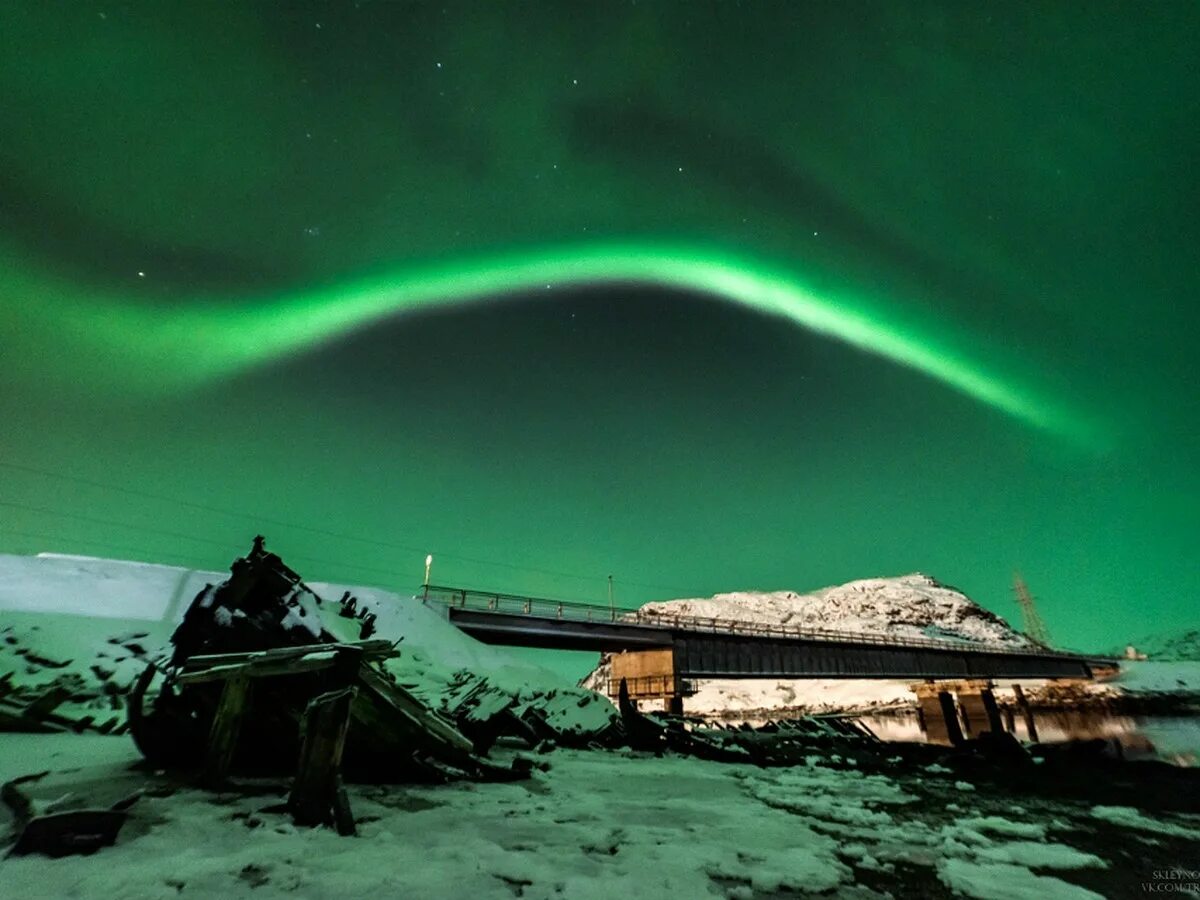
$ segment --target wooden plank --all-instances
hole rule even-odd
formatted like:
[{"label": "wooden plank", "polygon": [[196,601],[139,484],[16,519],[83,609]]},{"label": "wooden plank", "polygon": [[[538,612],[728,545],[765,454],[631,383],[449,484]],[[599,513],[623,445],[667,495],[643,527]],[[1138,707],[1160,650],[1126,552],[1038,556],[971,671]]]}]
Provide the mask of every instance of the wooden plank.
[{"label": "wooden plank", "polygon": [[337,820],[340,828],[353,827],[353,817],[349,813],[348,799],[338,796],[339,775],[346,734],[349,726],[351,705],[358,689],[351,687],[319,695],[309,702],[301,723],[301,745],[298,766],[288,803],[294,822],[299,825],[314,826]]},{"label": "wooden plank", "polygon": [[356,823],[351,808],[347,792],[339,774],[336,779],[333,803],[333,815],[335,827],[340,836],[355,836],[357,832]]},{"label": "wooden plank", "polygon": [[26,719],[41,720],[46,718],[63,702],[70,697],[70,692],[60,686],[52,686],[40,694],[27,705],[22,714]]},{"label": "wooden plank", "polygon": [[278,660],[271,659],[257,660],[185,672],[176,679],[177,683],[183,685],[218,681],[241,675],[250,678],[269,677],[318,671],[332,667],[336,659],[336,650],[331,652],[313,653],[305,656]]},{"label": "wooden plank", "polygon": [[383,705],[415,725],[418,732],[424,731],[442,743],[469,755],[473,753],[473,744],[448,722],[411,697],[401,688],[385,680],[383,676],[364,665],[358,675],[361,684]]},{"label": "wooden plank", "polygon": [[287,647],[256,651],[220,654],[199,654],[188,657],[183,664],[185,668],[189,669],[244,662],[261,659],[283,659],[301,656],[316,652],[326,652],[344,648],[354,648],[362,650],[365,657],[370,659],[395,657],[400,654],[393,642],[383,639],[374,639],[361,641],[307,644],[295,647]]},{"label": "wooden plank", "polygon": [[219,785],[225,782],[232,761],[250,693],[250,679],[242,675],[236,675],[226,680],[210,732],[209,741],[202,781],[210,785]]},{"label": "wooden plank", "polygon": [[1022,714],[1026,727],[1029,741],[1037,743],[1039,741],[1039,737],[1034,716],[1022,687],[1020,684],[1013,684],[1013,690],[1017,705]]}]

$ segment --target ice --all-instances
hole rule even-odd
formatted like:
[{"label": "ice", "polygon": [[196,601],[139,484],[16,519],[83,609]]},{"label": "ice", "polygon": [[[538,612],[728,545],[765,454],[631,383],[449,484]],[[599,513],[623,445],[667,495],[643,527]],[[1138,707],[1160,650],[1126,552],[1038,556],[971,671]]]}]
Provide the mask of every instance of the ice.
[{"label": "ice", "polygon": [[1200,693],[1200,661],[1122,661],[1121,673],[1112,684],[1124,691],[1138,693]]},{"label": "ice", "polygon": [[[550,757],[552,768],[526,783],[454,783],[434,786],[348,785],[361,836],[341,839],[330,829],[296,829],[284,815],[261,811],[283,797],[214,795],[183,787],[171,796],[143,796],[116,845],[92,857],[71,857],[53,861],[13,857],[0,862],[0,882],[16,897],[140,898],[190,896],[198,898],[467,897],[477,900],[638,897],[761,897],[772,893],[856,897],[856,872],[887,872],[916,865],[966,897],[995,900],[1082,899],[1097,895],[1034,870],[1104,865],[1102,860],[1064,844],[1041,841],[1035,824],[976,814],[945,824],[942,808],[922,805],[891,778],[813,763],[792,769],[769,770],[685,758],[559,750]],[[150,776],[130,767],[138,756],[128,739],[69,735],[8,735],[0,745],[0,779],[48,768],[67,781],[30,785],[51,797],[80,784],[124,790]]]},{"label": "ice", "polygon": [[1046,833],[1046,825],[1038,823],[1022,822],[1016,822],[997,816],[986,816],[960,819],[955,824],[980,833],[996,834],[1004,836],[1027,838],[1044,838]]},{"label": "ice", "polygon": [[1001,863],[978,863],[963,859],[949,858],[938,864],[938,874],[941,881],[953,890],[976,900],[1105,900],[1100,894],[1049,876],[1040,876],[1021,866]]},{"label": "ice", "polygon": [[1140,831],[1151,832],[1178,837],[1186,837],[1200,840],[1200,819],[1196,823],[1195,828],[1154,819],[1131,807],[1109,806],[1096,806],[1090,812],[1094,818]]}]

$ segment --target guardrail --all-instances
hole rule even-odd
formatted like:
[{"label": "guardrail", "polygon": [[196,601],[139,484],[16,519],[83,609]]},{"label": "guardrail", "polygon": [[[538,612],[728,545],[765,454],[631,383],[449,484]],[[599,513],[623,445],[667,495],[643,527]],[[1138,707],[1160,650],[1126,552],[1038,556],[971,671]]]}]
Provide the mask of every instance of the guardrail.
[{"label": "guardrail", "polygon": [[866,632],[852,632],[815,628],[802,628],[711,617],[671,615],[652,611],[623,609],[591,604],[442,586],[427,585],[422,588],[422,600],[461,609],[528,616],[532,618],[615,624],[676,631],[817,640],[859,645],[869,644],[903,648],[1079,659],[1090,661],[1108,660],[1101,656],[1071,653],[1036,646],[1016,647],[977,644],[966,640],[922,638],[902,638]]},{"label": "guardrail", "polygon": [[607,686],[609,695],[615,697],[619,694],[620,681],[625,680],[630,699],[654,698],[692,693],[689,683],[675,675],[646,675],[621,678],[609,678]]}]

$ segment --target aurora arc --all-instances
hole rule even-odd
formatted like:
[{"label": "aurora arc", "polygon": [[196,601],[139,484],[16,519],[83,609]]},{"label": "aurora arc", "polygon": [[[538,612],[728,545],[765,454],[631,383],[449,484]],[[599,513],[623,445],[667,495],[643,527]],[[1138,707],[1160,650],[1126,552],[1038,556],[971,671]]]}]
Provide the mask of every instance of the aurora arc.
[{"label": "aurora arc", "polygon": [[[124,387],[151,391],[197,387],[309,349],[378,321],[406,313],[527,295],[539,289],[626,283],[639,283],[702,293],[793,324],[913,369],[1019,422],[1077,441],[1094,435],[1095,425],[1083,414],[1019,379],[1002,375],[930,333],[932,329],[903,324],[852,299],[816,291],[787,269],[705,247],[653,244],[592,244],[524,251],[420,266],[332,287],[261,297],[252,303],[211,307],[196,303],[175,311],[144,307],[103,295],[22,307],[32,313],[46,340],[73,339],[75,349],[98,366],[95,375],[122,378]],[[10,300],[21,289],[9,281]]]}]

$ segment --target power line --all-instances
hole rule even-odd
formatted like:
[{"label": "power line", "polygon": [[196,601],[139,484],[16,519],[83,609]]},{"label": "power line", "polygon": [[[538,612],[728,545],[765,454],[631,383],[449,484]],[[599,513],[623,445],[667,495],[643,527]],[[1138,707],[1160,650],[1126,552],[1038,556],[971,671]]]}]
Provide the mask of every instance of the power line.
[{"label": "power line", "polygon": [[[430,552],[428,548],[422,549],[392,541],[384,541],[227,509],[137,489],[119,486],[90,479],[8,461],[0,460],[1,467],[120,493],[252,522],[258,527],[264,524],[307,532],[321,536],[419,554]],[[453,560],[525,573],[533,573],[603,585],[607,575],[584,575],[473,557],[433,550],[436,556]],[[685,589],[674,586],[622,580],[621,583],[628,586],[679,593],[688,593]],[[172,535],[185,539],[216,543],[184,535]],[[379,571],[394,575],[394,570],[375,569]]]},{"label": "power line", "polygon": [[89,523],[122,528],[206,544],[228,550],[228,543],[211,539],[153,528],[145,526],[106,519],[7,501],[0,501],[0,506],[24,510],[24,511],[72,519]]},{"label": "power line", "polygon": [[[67,538],[63,536],[38,532],[33,532],[5,527],[0,527],[0,533],[46,541],[60,541],[75,544],[83,544],[117,552],[143,555],[147,552],[144,547],[138,548],[86,538]],[[186,556],[169,552],[154,551],[156,556],[161,556],[171,558],[187,564],[189,568],[194,568],[194,560]]]},{"label": "power line", "polygon": [[[163,530],[151,527],[56,510],[5,501],[0,501],[0,505],[32,512],[112,527],[117,527],[159,536],[192,541],[218,547],[225,551],[229,551],[229,543],[201,537]],[[300,554],[288,554],[291,558],[319,564],[384,574],[393,579],[399,574],[395,569],[348,563]]]}]

